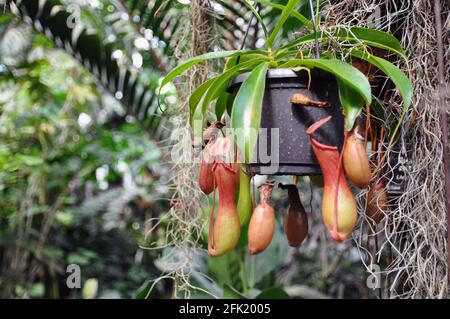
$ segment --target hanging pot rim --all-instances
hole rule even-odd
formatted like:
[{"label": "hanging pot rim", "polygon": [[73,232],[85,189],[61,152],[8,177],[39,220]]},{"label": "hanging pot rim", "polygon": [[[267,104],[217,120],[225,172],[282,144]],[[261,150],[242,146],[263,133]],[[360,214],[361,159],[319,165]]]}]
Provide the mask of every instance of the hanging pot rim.
[{"label": "hanging pot rim", "polygon": [[[301,70],[296,72],[289,68],[274,68],[272,69],[268,69],[266,79],[283,79],[308,80],[309,76],[305,70]],[[315,68],[311,70],[311,79],[316,80],[321,79],[329,81],[335,81],[335,77],[331,73],[324,71],[320,69]],[[249,76],[251,72],[247,72],[237,76],[231,80],[227,91],[231,93],[234,87],[243,83],[245,79]]]}]

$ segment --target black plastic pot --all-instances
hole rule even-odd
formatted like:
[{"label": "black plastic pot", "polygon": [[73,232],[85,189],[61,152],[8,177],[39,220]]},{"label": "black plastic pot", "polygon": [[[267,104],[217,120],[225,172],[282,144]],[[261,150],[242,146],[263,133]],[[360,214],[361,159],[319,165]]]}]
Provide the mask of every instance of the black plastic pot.
[{"label": "black plastic pot", "polygon": [[[314,136],[319,142],[329,145],[341,147],[343,142],[344,122],[339,101],[337,84],[335,78],[329,73],[313,70],[311,74],[312,79],[310,89],[308,91],[308,75],[306,71],[302,71],[298,74],[290,69],[269,69],[266,80],[266,88],[263,103],[261,122],[261,128],[266,128],[268,133],[258,135],[258,141],[263,138],[267,140],[267,153],[264,149],[262,154],[274,154],[271,149],[271,139],[270,128],[279,128],[279,158],[278,163],[274,159],[267,161],[267,157],[260,156],[256,146],[251,167],[252,172],[256,174],[275,175],[317,175],[322,173],[311,147],[310,139],[305,130],[315,122],[331,114],[332,119],[318,130]],[[322,108],[307,106],[294,105],[289,101],[294,93],[302,93],[314,100],[326,101],[330,102],[330,107]],[[244,74],[234,79],[229,88],[229,92],[236,93],[248,74]]]}]

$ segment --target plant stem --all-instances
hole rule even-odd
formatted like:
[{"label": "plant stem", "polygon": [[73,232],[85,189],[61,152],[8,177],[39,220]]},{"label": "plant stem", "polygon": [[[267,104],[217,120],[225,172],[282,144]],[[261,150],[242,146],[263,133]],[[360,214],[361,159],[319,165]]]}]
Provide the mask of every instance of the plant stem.
[{"label": "plant stem", "polygon": [[316,28],[320,30],[320,19],[319,15],[320,5],[320,0],[316,0],[316,8],[315,17],[314,17],[316,20]]},{"label": "plant stem", "polygon": [[245,265],[243,258],[244,255],[245,257],[245,251],[239,248],[238,250],[239,258],[239,262],[240,268],[241,278],[243,289],[244,295],[248,297],[250,296],[248,294],[249,292],[247,280],[247,275]]},{"label": "plant stem", "polygon": [[[444,190],[445,202],[447,213],[447,250],[450,246],[450,234],[449,230],[450,214],[450,168],[449,159],[448,136],[448,121],[446,111],[447,108],[445,98],[444,62],[444,56],[442,36],[443,32],[442,32],[441,9],[440,0],[434,0],[435,22],[437,43],[438,75],[438,91],[440,107],[440,123],[442,135],[443,153],[444,179]],[[448,263],[450,263],[450,255],[447,254]],[[447,276],[449,282],[450,284],[450,276]]]}]

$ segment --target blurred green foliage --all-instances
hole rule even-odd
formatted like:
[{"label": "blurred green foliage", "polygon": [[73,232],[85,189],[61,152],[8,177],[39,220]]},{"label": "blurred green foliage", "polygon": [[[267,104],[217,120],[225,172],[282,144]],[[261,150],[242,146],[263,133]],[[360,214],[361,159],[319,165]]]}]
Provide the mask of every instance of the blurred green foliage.
[{"label": "blurred green foliage", "polygon": [[[151,254],[145,252],[138,246],[152,239],[152,235],[145,238],[145,220],[165,207],[160,202],[167,190],[158,186],[160,151],[130,116],[125,115],[120,105],[97,86],[93,77],[64,52],[54,49],[52,43],[42,35],[33,33],[22,40],[29,50],[19,55],[1,56],[0,62],[0,293],[2,297],[34,298],[39,297],[82,297],[81,289],[68,289],[65,281],[67,264],[80,265],[82,285],[91,278],[99,283],[96,297],[131,297],[146,279],[156,276]],[[22,32],[21,27],[12,32]],[[32,31],[24,26],[27,33]]]}]

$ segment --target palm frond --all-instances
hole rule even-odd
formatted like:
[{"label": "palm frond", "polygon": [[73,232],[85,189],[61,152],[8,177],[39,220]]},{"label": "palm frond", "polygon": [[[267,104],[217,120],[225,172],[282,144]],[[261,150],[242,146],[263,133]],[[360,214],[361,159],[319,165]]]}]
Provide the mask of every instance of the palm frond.
[{"label": "palm frond", "polygon": [[[115,49],[115,42],[101,36],[102,33],[95,28],[89,28],[78,22],[70,28],[68,21],[74,21],[71,12],[67,11],[60,1],[56,0],[33,1],[7,0],[12,12],[18,15],[26,22],[34,26],[37,31],[41,32],[54,41],[55,45],[71,54],[93,74],[108,91],[121,101],[128,113],[134,116],[143,125],[145,130],[156,142],[166,137],[167,132],[159,128],[167,123],[157,112],[156,93],[157,79],[162,74],[152,67],[146,72],[138,72],[125,64],[121,64],[112,56]],[[151,76],[156,77],[156,81],[148,81]]]}]

